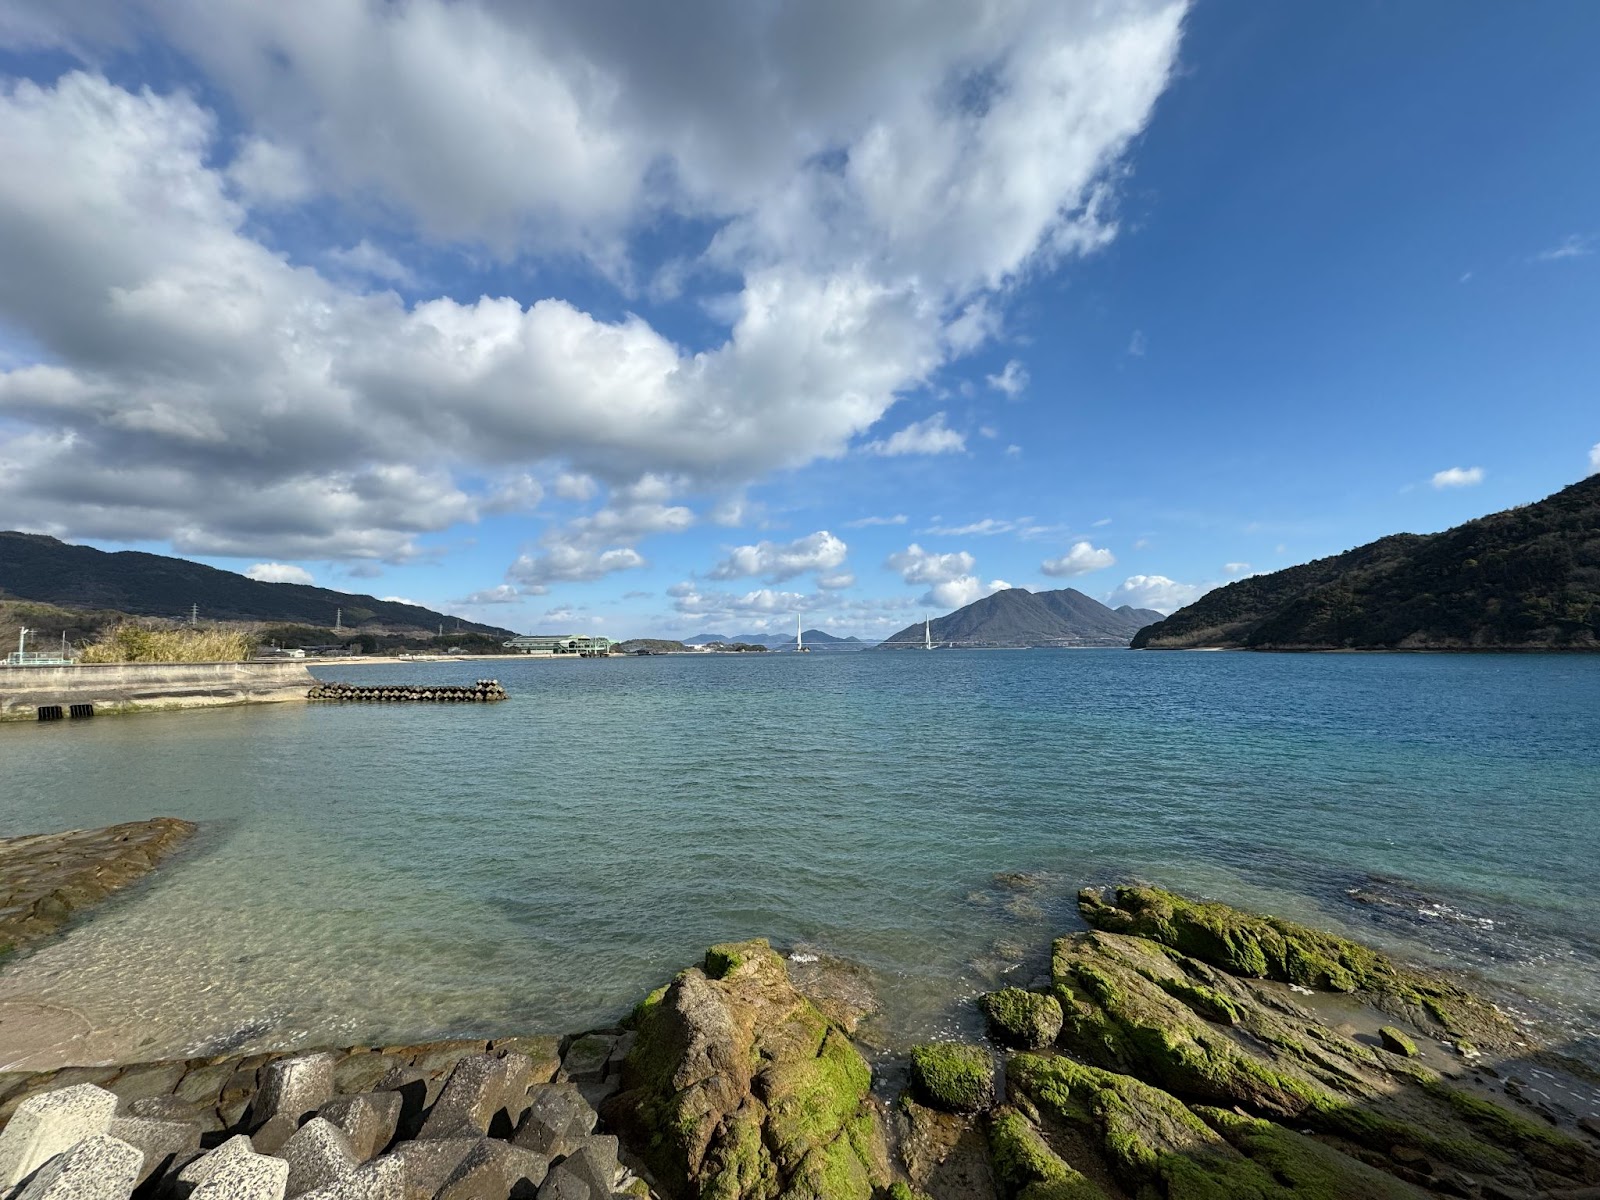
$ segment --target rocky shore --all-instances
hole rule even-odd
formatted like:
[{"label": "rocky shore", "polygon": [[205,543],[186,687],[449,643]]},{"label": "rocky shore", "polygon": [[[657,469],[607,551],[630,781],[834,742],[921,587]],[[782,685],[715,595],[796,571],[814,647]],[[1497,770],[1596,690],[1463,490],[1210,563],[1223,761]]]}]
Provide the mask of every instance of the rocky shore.
[{"label": "rocky shore", "polygon": [[1055,940],[1048,979],[978,997],[987,1040],[915,1046],[905,1062],[867,1060],[852,1039],[858,993],[757,941],[719,945],[640,1003],[621,1027],[573,1035],[214,1058],[0,1076],[0,1196],[13,1200],[195,1196],[202,1200],[583,1200],[627,1196],[693,1200],[1318,1200],[1452,1196],[1494,1200],[1600,1197],[1600,1075],[1546,1047],[1459,983],[1402,965],[1363,945],[1302,926],[1142,886],[1079,894],[1085,930]]},{"label": "rocky shore", "polygon": [[20,946],[59,931],[79,912],[149,873],[166,856],[196,832],[195,824],[175,818],[164,817],[89,830],[0,838],[0,958]]}]

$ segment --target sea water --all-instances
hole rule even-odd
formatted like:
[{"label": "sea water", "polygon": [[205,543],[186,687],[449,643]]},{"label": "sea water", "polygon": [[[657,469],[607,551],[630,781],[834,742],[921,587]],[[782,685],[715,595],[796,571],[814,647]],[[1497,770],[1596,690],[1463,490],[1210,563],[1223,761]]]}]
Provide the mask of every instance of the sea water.
[{"label": "sea water", "polygon": [[95,1027],[136,1029],[141,1057],[250,1048],[582,1029],[610,1022],[714,942],[763,935],[788,952],[837,956],[868,967],[883,1008],[871,1034],[887,1046],[971,1024],[970,996],[998,983],[1036,980],[1052,936],[1081,927],[1072,900],[1078,886],[1142,880],[1266,910],[1373,941],[1410,959],[1462,970],[1580,1045],[1600,1022],[1600,656],[1200,654],[1110,651],[905,651],[316,667],[319,676],[356,682],[455,683],[493,674],[513,696],[499,705],[275,705],[0,728],[0,836],[174,815],[201,823],[193,843],[154,875],[0,973],[0,1002],[27,999],[74,1010]]}]

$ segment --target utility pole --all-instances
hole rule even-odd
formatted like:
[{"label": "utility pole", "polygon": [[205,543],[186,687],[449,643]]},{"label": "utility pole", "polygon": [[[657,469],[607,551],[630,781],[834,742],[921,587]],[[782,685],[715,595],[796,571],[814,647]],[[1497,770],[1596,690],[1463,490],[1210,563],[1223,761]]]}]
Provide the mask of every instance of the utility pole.
[{"label": "utility pole", "polygon": [[189,623],[195,626],[198,622],[198,607],[197,603],[192,603]]},{"label": "utility pole", "polygon": [[336,623],[335,628],[336,632],[342,630],[342,607],[336,609]]}]

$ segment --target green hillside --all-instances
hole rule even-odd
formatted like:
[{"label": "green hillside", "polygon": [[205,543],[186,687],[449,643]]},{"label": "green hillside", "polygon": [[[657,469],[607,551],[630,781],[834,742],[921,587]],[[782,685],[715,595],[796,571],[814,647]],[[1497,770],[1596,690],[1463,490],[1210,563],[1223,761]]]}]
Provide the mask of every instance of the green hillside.
[{"label": "green hillside", "polygon": [[1333,557],[1228,584],[1142,631],[1132,640],[1134,648],[1364,649],[1517,650],[1600,650],[1600,478],[1597,474],[1541,501],[1486,516],[1434,535],[1393,535]]},{"label": "green hillside", "polygon": [[341,609],[343,626],[391,630],[435,630],[442,624],[451,631],[511,637],[511,631],[463,620],[424,607],[306,585],[265,582],[183,559],[132,551],[108,553],[89,547],[66,544],[50,536],[0,531],[0,596],[78,610],[108,610],[140,616],[185,617],[196,604],[203,620],[284,622],[329,628]]}]

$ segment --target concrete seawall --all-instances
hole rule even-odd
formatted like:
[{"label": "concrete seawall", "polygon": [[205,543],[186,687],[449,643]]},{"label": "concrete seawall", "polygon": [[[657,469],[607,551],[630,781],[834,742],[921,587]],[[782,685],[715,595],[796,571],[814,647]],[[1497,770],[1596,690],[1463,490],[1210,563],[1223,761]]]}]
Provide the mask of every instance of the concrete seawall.
[{"label": "concrete seawall", "polygon": [[96,714],[302,700],[315,680],[302,662],[223,662],[183,664],[100,664],[9,668],[0,666],[0,720],[37,720],[40,707],[91,704]]}]

